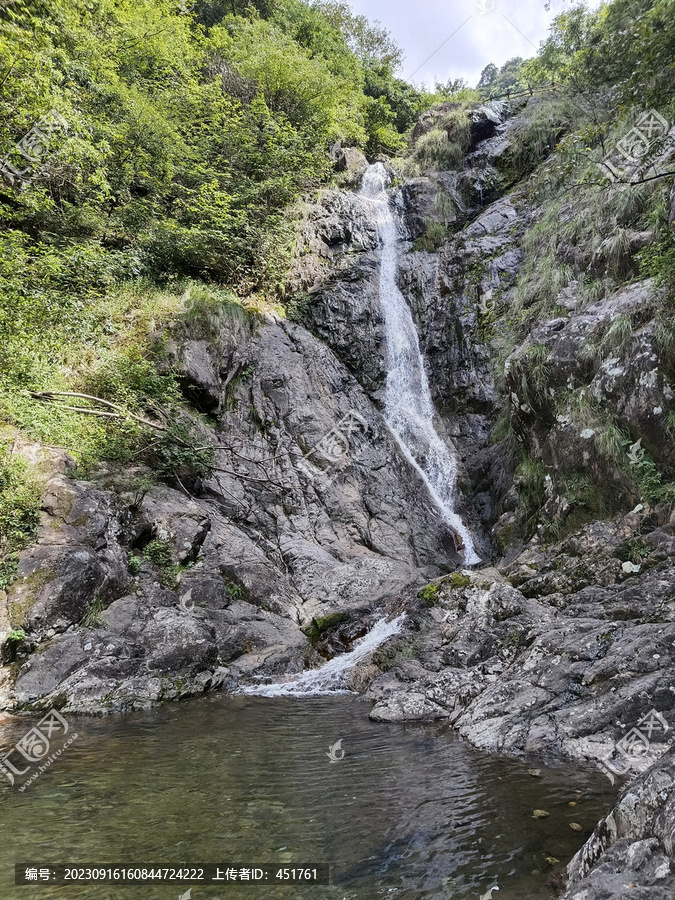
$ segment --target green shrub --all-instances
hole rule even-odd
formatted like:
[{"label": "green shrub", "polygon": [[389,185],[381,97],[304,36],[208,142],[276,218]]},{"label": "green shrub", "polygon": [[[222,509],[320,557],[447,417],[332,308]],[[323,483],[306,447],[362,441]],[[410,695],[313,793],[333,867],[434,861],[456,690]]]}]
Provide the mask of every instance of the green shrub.
[{"label": "green shrub", "polygon": [[13,644],[17,644],[22,642],[26,639],[26,635],[23,629],[12,629],[6,638],[7,643]]},{"label": "green shrub", "polygon": [[11,457],[7,451],[0,459],[0,588],[5,588],[14,581],[19,553],[25,548],[36,535],[40,520],[41,485],[34,471],[26,461],[19,457]]},{"label": "green shrub", "polygon": [[225,579],[225,588],[227,593],[231,600],[236,601],[244,599],[246,592],[242,585],[232,580]]},{"label": "green shrub", "polygon": [[312,304],[312,300],[311,295],[306,292],[298,292],[285,301],[287,317],[290,321],[302,323],[308,314]]},{"label": "green shrub", "polygon": [[199,446],[200,437],[194,428],[185,422],[175,422],[149,444],[145,457],[157,475],[171,482],[175,479],[187,486],[193,485],[197,479],[208,479],[213,473],[215,462],[215,452],[209,445]]},{"label": "green shrub", "polygon": [[170,544],[166,541],[155,539],[147,544],[143,551],[144,557],[155,565],[159,571],[162,584],[171,589],[177,585],[177,577],[181,570],[181,566],[172,562],[172,549]]},{"label": "green shrub", "polygon": [[428,607],[435,607],[440,601],[440,587],[436,584],[428,584],[418,592],[418,596],[424,603]]}]

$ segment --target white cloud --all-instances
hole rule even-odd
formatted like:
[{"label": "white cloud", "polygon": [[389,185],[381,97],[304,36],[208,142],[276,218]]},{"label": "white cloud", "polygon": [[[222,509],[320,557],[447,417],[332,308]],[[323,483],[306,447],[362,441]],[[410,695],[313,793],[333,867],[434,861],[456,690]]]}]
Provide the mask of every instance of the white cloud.
[{"label": "white cloud", "polygon": [[[356,0],[349,0],[355,12],[365,15],[371,20],[378,19],[388,28],[405,51],[406,59],[401,76],[432,88],[435,80],[444,82],[451,78],[463,77],[472,85],[476,84],[483,68],[490,62],[500,66],[510,58],[518,56],[528,58],[535,55],[542,40],[547,37],[549,26],[555,16],[571,6],[570,0],[552,0],[550,12],[544,8],[544,0],[472,0]],[[600,0],[592,0],[588,5],[594,8],[600,5]]]}]

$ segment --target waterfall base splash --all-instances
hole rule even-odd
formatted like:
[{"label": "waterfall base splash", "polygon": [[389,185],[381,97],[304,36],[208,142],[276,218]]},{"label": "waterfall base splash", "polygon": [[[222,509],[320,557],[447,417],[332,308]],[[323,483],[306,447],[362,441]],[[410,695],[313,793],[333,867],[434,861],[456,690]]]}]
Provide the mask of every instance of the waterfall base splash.
[{"label": "waterfall base splash", "polygon": [[334,658],[318,669],[308,670],[293,677],[287,682],[245,687],[239,693],[267,697],[310,696],[353,693],[345,687],[347,673],[390,637],[400,632],[406,615],[402,614],[392,620],[380,619],[373,627],[370,632],[356,642],[352,650]]}]

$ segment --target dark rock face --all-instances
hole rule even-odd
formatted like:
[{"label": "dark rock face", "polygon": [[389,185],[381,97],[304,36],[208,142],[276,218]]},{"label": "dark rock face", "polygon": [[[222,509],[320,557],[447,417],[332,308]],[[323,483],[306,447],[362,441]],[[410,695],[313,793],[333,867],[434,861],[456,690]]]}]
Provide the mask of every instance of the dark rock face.
[{"label": "dark rock face", "polygon": [[220,409],[222,398],[222,383],[215,370],[206,341],[189,341],[183,346],[181,384],[184,392],[197,408],[208,413],[216,412]]},{"label": "dark rock face", "polygon": [[508,467],[508,462],[489,443],[489,433],[503,403],[495,387],[484,327],[497,298],[513,288],[522,258],[517,245],[528,219],[508,198],[492,206],[446,243],[437,254],[410,252],[402,256],[400,263],[400,284],[414,314],[420,337],[420,344],[427,361],[433,397],[450,436],[457,446],[466,471],[463,487],[474,495],[475,513],[485,527],[490,528],[495,522],[506,487],[495,483],[497,473]]},{"label": "dark rock face", "polygon": [[[38,544],[23,554],[8,600],[14,623],[27,631],[26,650],[38,649],[21,662],[13,695],[16,705],[64,702],[68,709],[83,711],[117,708],[196,693],[260,673],[271,675],[301,670],[309,644],[301,629],[315,618],[342,611],[381,609],[459,560],[453,538],[428,498],[423,483],[401,453],[375,405],[347,369],[326,346],[302,328],[271,317],[251,338],[246,351],[255,362],[255,372],[230,392],[229,410],[210,439],[224,449],[217,451],[216,470],[200,500],[159,485],[140,498],[134,494],[133,473],[102,469],[95,484],[55,477],[49,483]],[[321,439],[338,426],[349,433],[349,451],[335,460],[321,451]],[[166,565],[144,554],[149,545],[166,547]],[[137,572],[130,571],[128,557],[135,556]]]},{"label": "dark rock face", "polygon": [[307,292],[311,301],[304,324],[325,343],[355,376],[366,390],[374,394],[382,386],[385,375],[383,355],[381,351],[382,329],[379,299],[379,240],[363,202],[356,195],[333,191],[324,193],[320,202],[312,208],[299,236],[298,244],[304,251],[297,260],[290,282],[290,291]]},{"label": "dark rock face", "polygon": [[126,557],[116,542],[120,527],[117,508],[113,498],[88,483],[68,481],[61,475],[51,481],[43,502],[45,519],[38,544],[27,551],[20,560],[17,579],[9,601],[10,620],[22,622],[39,638],[49,629],[58,633],[81,620],[94,597],[109,598],[123,590],[128,579]]}]

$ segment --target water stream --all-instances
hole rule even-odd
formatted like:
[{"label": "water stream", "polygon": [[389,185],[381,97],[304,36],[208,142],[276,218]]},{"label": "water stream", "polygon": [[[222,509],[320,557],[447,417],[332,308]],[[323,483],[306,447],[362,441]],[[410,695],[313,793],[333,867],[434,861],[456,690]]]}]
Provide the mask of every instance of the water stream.
[{"label": "water stream", "polygon": [[380,282],[380,296],[386,343],[387,376],[385,398],[385,418],[403,453],[422,477],[445,522],[461,539],[465,565],[475,565],[481,561],[476,552],[471,534],[455,510],[457,494],[457,462],[454,454],[438,434],[434,425],[435,411],[417,333],[410,310],[397,284],[399,242],[394,218],[386,191],[388,177],[383,163],[377,163],[369,167],[364,176],[360,195],[367,203],[373,220],[377,225],[382,251]]},{"label": "water stream", "polygon": [[390,637],[400,632],[405,616],[403,614],[389,621],[383,618],[376,622],[371,630],[354,644],[352,650],[335,657],[317,669],[310,669],[298,675],[291,676],[286,682],[263,685],[248,686],[242,689],[241,693],[269,697],[296,696],[314,696],[350,693],[345,687],[345,680],[348,673],[359,663]]}]

